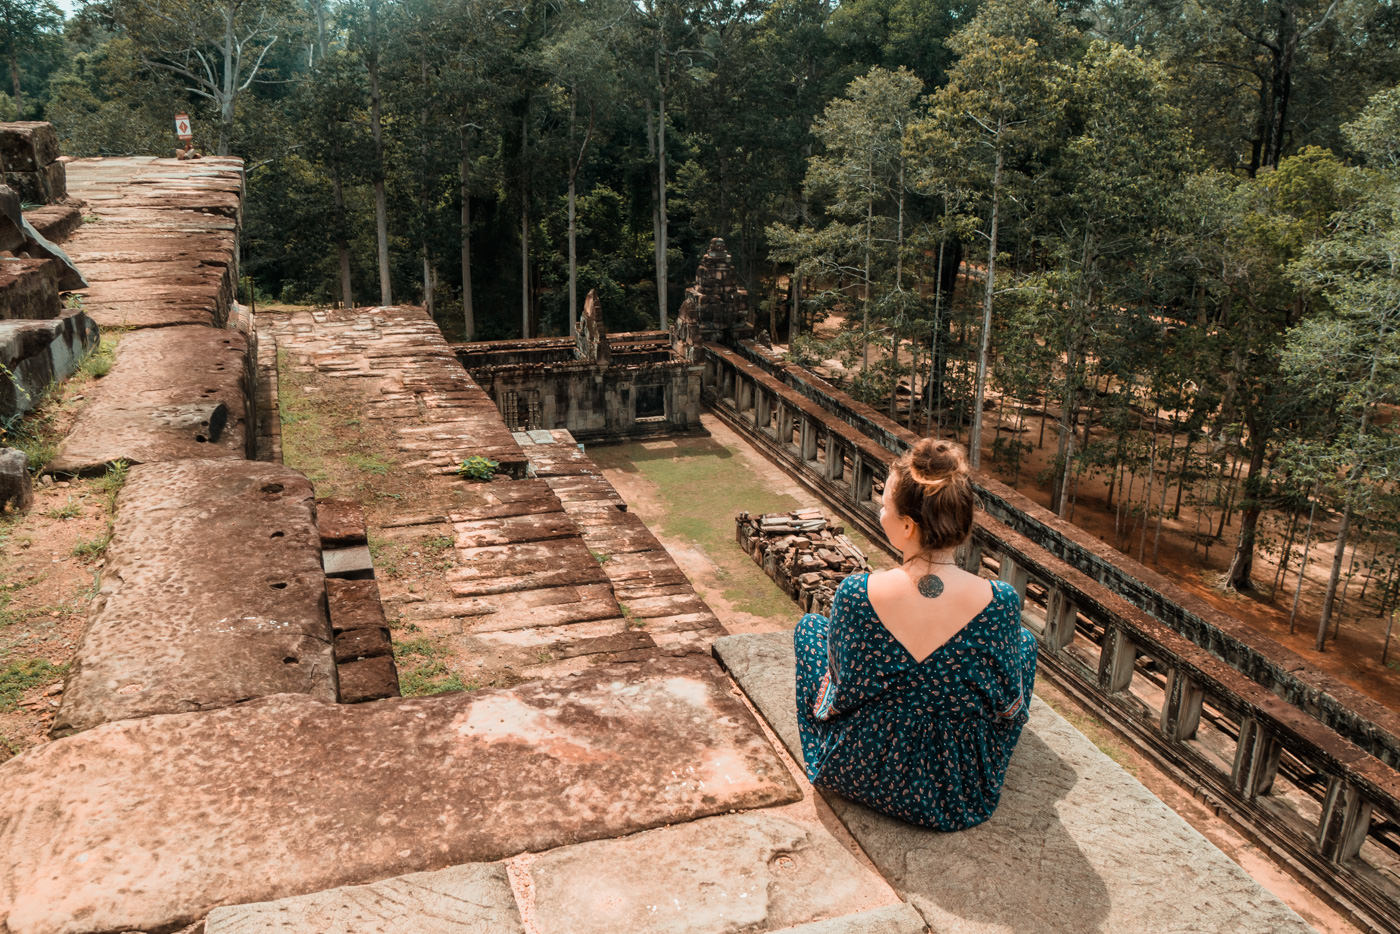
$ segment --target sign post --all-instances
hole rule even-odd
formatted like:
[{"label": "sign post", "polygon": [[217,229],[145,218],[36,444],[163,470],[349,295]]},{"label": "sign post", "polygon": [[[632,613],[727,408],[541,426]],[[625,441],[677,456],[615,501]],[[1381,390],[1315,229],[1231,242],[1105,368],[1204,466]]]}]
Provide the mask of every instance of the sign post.
[{"label": "sign post", "polygon": [[193,137],[191,123],[189,115],[185,113],[177,113],[175,116],[175,125],[177,136],[181,141],[185,142],[192,141]]}]

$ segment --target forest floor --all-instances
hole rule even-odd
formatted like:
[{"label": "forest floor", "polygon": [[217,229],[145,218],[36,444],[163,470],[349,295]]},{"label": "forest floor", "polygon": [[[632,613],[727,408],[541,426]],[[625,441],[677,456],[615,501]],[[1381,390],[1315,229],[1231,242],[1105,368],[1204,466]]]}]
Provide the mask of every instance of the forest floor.
[{"label": "forest floor", "polygon": [[[1315,649],[1317,623],[1334,552],[1339,516],[1318,512],[1293,632],[1289,623],[1302,546],[1300,529],[1286,576],[1275,593],[1273,586],[1281,554],[1256,546],[1252,578],[1257,584],[1253,594],[1222,589],[1220,584],[1230,563],[1238,533],[1237,516],[1218,539],[1204,546],[1197,528],[1213,528],[1220,516],[1217,508],[1200,515],[1190,503],[1189,491],[1178,518],[1165,517],[1154,559],[1155,517],[1149,526],[1141,561],[1200,598],[1290,648],[1316,667],[1391,708],[1400,710],[1400,631],[1394,635],[1385,664],[1381,660],[1388,621],[1378,609],[1377,586],[1369,587],[1364,600],[1360,598],[1366,547],[1356,557],[1356,573],[1339,612],[1334,612],[1336,639],[1329,636],[1324,653]],[[1055,455],[1055,409],[1047,411],[1042,443],[1040,407],[1023,409],[1020,437],[1030,445],[1017,470],[997,460],[993,447],[1000,423],[1001,437],[1016,433],[1016,406],[989,389],[982,431],[982,468],[1046,508],[1050,505],[1049,469]],[[1107,476],[1086,473],[1079,480],[1069,521],[1136,559],[1140,544],[1137,530],[1126,540],[1115,531],[1116,510],[1109,502]],[[1283,540],[1285,523],[1266,513],[1260,520],[1259,541]],[[831,316],[817,328],[819,336],[830,337],[845,325],[839,316]],[[841,362],[829,359],[817,372],[837,377],[843,372]],[[1356,548],[1348,548],[1343,571],[1351,565]],[[1174,484],[1168,492],[1169,509],[1178,494]],[[967,443],[967,431],[959,431],[956,439]]]}]

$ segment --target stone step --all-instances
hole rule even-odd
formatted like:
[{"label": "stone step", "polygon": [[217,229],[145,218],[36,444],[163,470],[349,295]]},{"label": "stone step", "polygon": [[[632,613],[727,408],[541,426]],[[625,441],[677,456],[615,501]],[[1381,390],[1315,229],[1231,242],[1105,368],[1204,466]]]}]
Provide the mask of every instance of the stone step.
[{"label": "stone step", "polygon": [[0,321],[0,418],[7,419],[30,411],[37,406],[52,383],[65,379],[76,371],[83,358],[97,346],[99,339],[98,326],[82,310],[68,309],[53,319],[36,321]]},{"label": "stone step", "polygon": [[471,862],[483,862],[735,811],[793,802],[801,795],[782,762],[711,659],[691,655],[616,666],[512,688],[336,706],[301,695],[279,695],[220,710],[119,721],[42,745],[0,764],[0,851],[12,857],[0,863],[0,929],[13,934],[71,934],[82,931],[171,930],[205,917],[214,907],[269,900]]},{"label": "stone step", "polygon": [[59,265],[55,260],[45,258],[0,257],[0,321],[53,319],[62,309],[58,293]]},{"label": "stone step", "polygon": [[[791,934],[918,934],[926,929],[918,913],[895,899],[889,888],[817,823],[801,823],[781,814],[766,811],[713,817],[623,838],[575,845],[524,858],[512,864],[516,892],[523,893],[531,934],[759,934],[782,931]],[[468,865],[270,902],[216,909],[207,920],[204,934],[372,934],[455,934],[523,931],[522,912],[503,863]]]},{"label": "stone step", "polygon": [[80,227],[83,221],[83,215],[79,206],[71,203],[45,205],[25,211],[23,216],[39,234],[53,243],[61,243]]},{"label": "stone step", "polygon": [[117,345],[110,374],[94,384],[89,404],[81,411],[48,470],[61,475],[100,473],[118,459],[133,464],[189,459],[244,458],[248,453],[248,401],[251,396],[247,339],[238,332],[198,326],[179,326],[125,334]]},{"label": "stone step", "polygon": [[99,593],[78,648],[53,728],[55,736],[88,729],[108,721],[227,706],[265,695],[294,692],[334,701],[336,683],[311,485],[300,473],[275,463],[223,460],[190,460],[133,467],[117,500],[117,517]]},{"label": "stone step", "polygon": [[20,172],[31,172],[40,170],[58,160],[61,154],[57,135],[51,123],[38,121],[0,122],[0,161],[5,171]]},{"label": "stone step", "polygon": [[[960,833],[938,833],[900,822],[829,792],[822,796],[887,880],[936,932],[1249,931],[1305,934],[1313,929],[1062,718],[1037,698],[1032,705],[1031,717],[1009,767],[999,808],[987,822]],[[714,652],[798,762],[802,761],[794,703],[794,658],[791,632],[727,636],[715,641]]]}]

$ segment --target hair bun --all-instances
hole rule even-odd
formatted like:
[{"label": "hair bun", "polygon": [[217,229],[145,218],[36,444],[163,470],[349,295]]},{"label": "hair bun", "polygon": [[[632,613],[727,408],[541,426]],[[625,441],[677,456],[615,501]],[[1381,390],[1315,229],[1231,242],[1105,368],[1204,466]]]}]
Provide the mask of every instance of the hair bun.
[{"label": "hair bun", "polygon": [[941,488],[949,481],[959,476],[968,474],[970,470],[965,453],[961,446],[949,441],[926,438],[919,441],[910,452],[910,472],[913,478],[922,485]]}]

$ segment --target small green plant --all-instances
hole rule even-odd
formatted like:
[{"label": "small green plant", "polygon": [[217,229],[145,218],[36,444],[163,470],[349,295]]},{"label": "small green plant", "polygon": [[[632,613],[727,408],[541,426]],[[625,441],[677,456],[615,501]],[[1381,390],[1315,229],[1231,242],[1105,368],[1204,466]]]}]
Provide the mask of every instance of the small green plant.
[{"label": "small green plant", "polygon": [[64,307],[71,310],[82,310],[84,306],[83,301],[83,295],[76,293],[69,293],[64,296]]},{"label": "small green plant", "polygon": [[119,459],[110,464],[98,483],[98,489],[104,495],[109,511],[115,510],[116,500],[127,478],[130,466],[129,462]]},{"label": "small green plant", "polygon": [[112,537],[111,530],[95,538],[80,541],[72,548],[71,555],[82,560],[98,560],[103,557]]},{"label": "small green plant", "polygon": [[548,649],[542,648],[537,651],[535,656],[537,661],[542,664],[550,662],[554,660],[554,654]]},{"label": "small green plant", "polygon": [[82,216],[81,221],[84,224],[100,223],[102,219],[100,216],[93,214],[86,214]]},{"label": "small green plant", "polygon": [[45,514],[48,518],[59,520],[65,520],[75,518],[82,514],[82,508],[80,503],[76,501],[70,495],[63,506],[48,510]]},{"label": "small green plant", "polygon": [[457,470],[458,476],[478,482],[491,480],[499,466],[499,462],[490,459],[480,455],[474,455],[461,462]]},{"label": "small green plant", "polygon": [[[110,371],[114,362],[115,354],[115,341],[105,336],[99,344],[80,364],[79,371],[90,378],[99,379],[106,376]],[[81,308],[81,303],[76,307]]]},{"label": "small green plant", "polygon": [[647,624],[645,619],[640,618],[635,615],[629,606],[624,603],[619,602],[619,607],[626,622],[627,628],[644,628]]},{"label": "small green plant", "polygon": [[590,553],[600,566],[605,564],[613,558],[611,554],[590,549]]},{"label": "small green plant", "polygon": [[14,662],[0,670],[0,711],[13,709],[17,704],[19,698],[26,690],[63,678],[66,674],[68,665],[54,665],[44,659],[25,659]]}]

